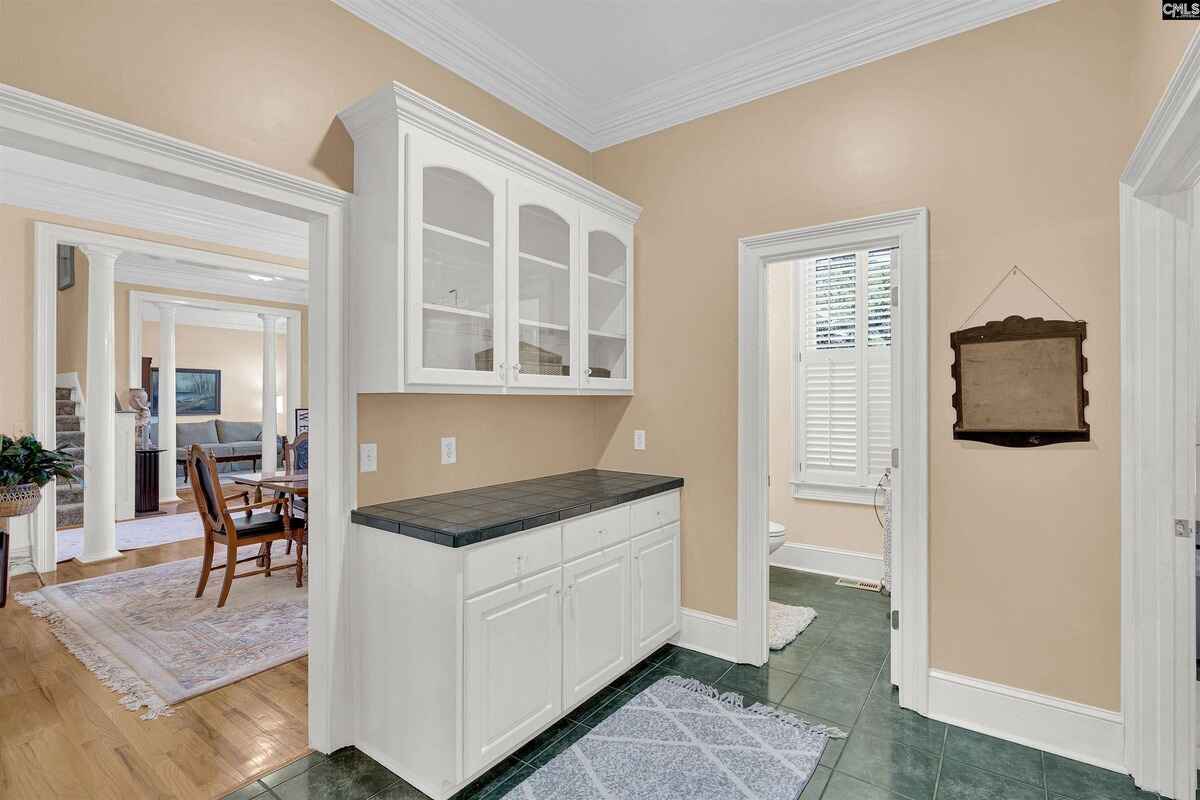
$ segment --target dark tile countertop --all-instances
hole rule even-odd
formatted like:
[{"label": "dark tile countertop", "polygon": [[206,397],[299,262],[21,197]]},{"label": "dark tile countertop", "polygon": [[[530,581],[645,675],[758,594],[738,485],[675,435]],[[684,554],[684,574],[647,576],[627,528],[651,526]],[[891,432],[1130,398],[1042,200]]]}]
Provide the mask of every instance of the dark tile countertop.
[{"label": "dark tile countertop", "polygon": [[592,469],[503,484],[367,506],[352,511],[351,518],[356,523],[450,547],[460,547],[530,529],[682,487],[684,482],[682,478]]}]

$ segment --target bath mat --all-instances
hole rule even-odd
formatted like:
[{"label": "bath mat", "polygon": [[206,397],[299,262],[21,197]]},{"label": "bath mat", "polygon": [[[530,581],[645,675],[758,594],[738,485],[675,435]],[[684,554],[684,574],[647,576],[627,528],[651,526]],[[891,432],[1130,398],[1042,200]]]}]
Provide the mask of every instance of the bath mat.
[{"label": "bath mat", "polygon": [[795,800],[807,785],[829,739],[846,735],[835,729],[808,724],[795,717],[763,705],[744,708],[740,695],[719,692],[693,679],[671,676],[656,681],[568,748],[503,796],[516,800]]},{"label": "bath mat", "polygon": [[[274,571],[271,578],[260,575],[234,581],[225,608],[217,609],[222,571],[213,572],[203,598],[193,597],[200,572],[200,558],[192,558],[47,587],[15,597],[38,617],[46,618],[57,639],[108,687],[121,695],[120,702],[132,712],[144,708],[143,720],[170,713],[170,705],[204,693],[307,654],[307,587],[296,588],[294,570]],[[292,562],[283,553],[284,542],[276,541],[273,552],[278,565]],[[254,555],[258,546],[242,547],[239,557]],[[243,570],[254,569],[251,563],[241,565]],[[225,561],[220,551],[214,563]]]},{"label": "bath mat", "polygon": [[773,650],[781,649],[791,642],[810,625],[817,615],[814,609],[807,607],[792,606],[772,601],[768,602],[768,638],[769,648]]}]

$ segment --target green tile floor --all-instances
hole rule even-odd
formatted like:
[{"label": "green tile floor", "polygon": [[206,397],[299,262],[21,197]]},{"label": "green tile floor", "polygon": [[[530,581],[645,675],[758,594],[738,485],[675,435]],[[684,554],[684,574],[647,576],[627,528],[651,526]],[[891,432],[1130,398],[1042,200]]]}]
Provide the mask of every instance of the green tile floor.
[{"label": "green tile floor", "polygon": [[[819,615],[806,631],[759,669],[667,645],[457,795],[456,800],[499,800],[524,779],[653,682],[666,675],[686,675],[796,714],[804,719],[838,726],[850,735],[847,740],[831,740],[801,800],[1153,800],[1158,796],[1137,790],[1129,777],[928,719],[897,706],[897,693],[888,683],[888,601],[879,594],[835,586],[833,578],[772,567],[770,593],[774,601],[814,607]],[[312,754],[228,796],[240,800],[316,800],[416,800],[426,796],[357,750],[348,747],[329,756]]]}]

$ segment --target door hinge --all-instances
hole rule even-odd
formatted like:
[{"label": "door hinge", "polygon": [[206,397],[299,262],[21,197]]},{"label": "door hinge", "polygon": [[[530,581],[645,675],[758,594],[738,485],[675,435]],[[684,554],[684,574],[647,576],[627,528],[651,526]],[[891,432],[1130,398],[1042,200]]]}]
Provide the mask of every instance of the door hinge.
[{"label": "door hinge", "polygon": [[893,448],[891,452],[891,464],[892,468],[898,469],[900,461],[900,452],[899,448]]},{"label": "door hinge", "polygon": [[891,305],[894,307],[898,307],[899,303],[899,285],[892,285],[890,289],[891,301]]},{"label": "door hinge", "polygon": [[1174,530],[1175,536],[1183,538],[1190,538],[1192,534],[1192,526],[1190,520],[1180,519],[1176,519],[1174,525]]},{"label": "door hinge", "polygon": [[900,614],[899,610],[893,610],[891,613],[891,626],[893,630],[899,630],[900,624]]}]

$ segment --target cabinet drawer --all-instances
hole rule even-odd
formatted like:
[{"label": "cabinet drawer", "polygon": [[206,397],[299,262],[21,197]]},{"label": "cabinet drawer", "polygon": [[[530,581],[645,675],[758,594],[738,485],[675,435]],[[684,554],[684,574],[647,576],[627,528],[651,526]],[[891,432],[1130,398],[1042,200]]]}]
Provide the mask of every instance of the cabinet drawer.
[{"label": "cabinet drawer", "polygon": [[563,524],[563,559],[569,561],[582,555],[603,549],[626,540],[630,537],[630,509],[626,504],[596,513],[570,520]]},{"label": "cabinet drawer", "polygon": [[537,572],[560,563],[562,559],[562,525],[555,525],[530,532],[508,536],[491,543],[486,543],[466,553],[464,568],[464,594],[470,596],[482,591]]},{"label": "cabinet drawer", "polygon": [[676,490],[650,497],[632,504],[630,508],[632,536],[638,535],[658,528],[680,519],[680,493]]}]

